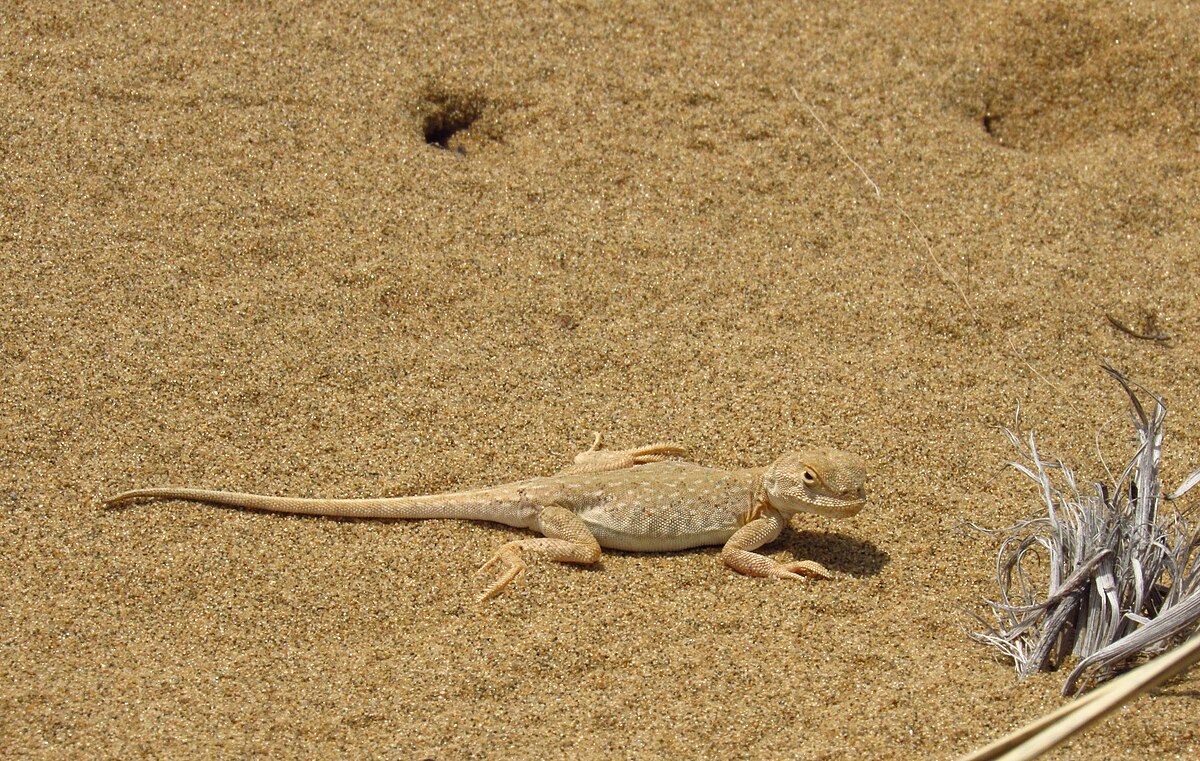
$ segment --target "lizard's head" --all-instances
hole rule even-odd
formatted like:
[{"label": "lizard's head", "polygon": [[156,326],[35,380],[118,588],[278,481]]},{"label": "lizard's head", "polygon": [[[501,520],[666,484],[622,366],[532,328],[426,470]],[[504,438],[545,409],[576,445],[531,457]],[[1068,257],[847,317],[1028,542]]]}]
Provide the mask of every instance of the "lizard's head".
[{"label": "lizard's head", "polygon": [[785,515],[806,512],[832,518],[846,518],[854,515],[862,509],[866,500],[864,482],[866,471],[866,461],[852,454],[829,448],[822,448],[783,454],[765,471],[763,483],[770,505]]}]

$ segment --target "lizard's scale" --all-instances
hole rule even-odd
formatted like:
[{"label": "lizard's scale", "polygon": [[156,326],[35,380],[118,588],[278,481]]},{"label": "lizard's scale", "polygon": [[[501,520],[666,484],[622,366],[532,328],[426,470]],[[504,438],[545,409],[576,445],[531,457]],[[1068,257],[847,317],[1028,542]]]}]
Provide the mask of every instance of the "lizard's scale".
[{"label": "lizard's scale", "polygon": [[583,489],[568,506],[583,520],[602,547],[631,551],[667,551],[722,544],[739,528],[739,517],[753,509],[756,471],[728,471],[704,467],[684,462],[662,462],[614,472],[565,477],[566,483],[576,481]]},{"label": "lizard's scale", "polygon": [[792,514],[805,511],[836,518],[852,516],[864,505],[864,463],[853,455],[826,448],[786,454],[766,468],[723,470],[667,459],[683,452],[674,446],[656,445],[615,452],[599,451],[599,436],[592,449],[577,456],[574,465],[556,475],[529,479],[496,487],[444,494],[386,498],[340,499],[280,497],[179,487],[137,489],[106,500],[105,506],[140,498],[189,500],[250,509],[343,517],[406,519],[446,518],[490,521],[533,530],[545,537],[508,542],[484,568],[500,565],[506,568],[482,597],[494,596],[525,569],[520,552],[533,551],[563,562],[590,564],[600,560],[600,547],[637,551],[671,551],[706,545],[725,545],[721,556],[727,565],[747,575],[794,579],[802,575],[828,576],[828,570],[810,561],[781,564],[752,551],[778,536]]}]

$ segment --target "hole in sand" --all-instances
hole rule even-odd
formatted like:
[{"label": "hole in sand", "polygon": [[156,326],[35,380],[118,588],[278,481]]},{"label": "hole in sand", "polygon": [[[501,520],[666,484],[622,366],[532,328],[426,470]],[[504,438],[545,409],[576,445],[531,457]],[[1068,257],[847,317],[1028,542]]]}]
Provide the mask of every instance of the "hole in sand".
[{"label": "hole in sand", "polygon": [[982,126],[986,134],[995,138],[996,136],[996,124],[998,120],[998,116],[992,112],[990,104],[986,104],[984,108],[981,120]]},{"label": "hole in sand", "polygon": [[460,154],[466,154],[464,142],[471,128],[482,116],[487,104],[484,98],[476,93],[434,89],[429,89],[424,94],[420,110],[422,114],[421,125],[423,136],[427,144],[446,150],[452,150]]}]

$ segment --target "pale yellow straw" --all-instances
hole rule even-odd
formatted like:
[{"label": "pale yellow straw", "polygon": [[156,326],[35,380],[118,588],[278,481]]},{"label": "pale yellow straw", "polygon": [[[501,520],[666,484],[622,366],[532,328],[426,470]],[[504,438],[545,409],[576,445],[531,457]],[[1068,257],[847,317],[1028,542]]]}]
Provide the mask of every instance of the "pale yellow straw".
[{"label": "pale yellow straw", "polygon": [[1028,761],[1039,756],[1140,694],[1184,671],[1200,660],[1200,635],[1196,635],[1175,650],[1157,657],[1101,687],[975,752],[964,757],[959,761]]}]

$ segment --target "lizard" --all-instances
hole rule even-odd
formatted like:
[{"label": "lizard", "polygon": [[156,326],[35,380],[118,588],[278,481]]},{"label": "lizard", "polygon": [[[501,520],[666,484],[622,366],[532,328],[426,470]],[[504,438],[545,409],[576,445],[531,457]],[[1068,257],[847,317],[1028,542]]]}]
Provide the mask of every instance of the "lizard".
[{"label": "lizard", "polygon": [[768,466],[728,470],[706,467],[682,460],[686,450],[664,443],[623,450],[604,450],[598,433],[590,449],[578,454],[571,465],[552,476],[538,477],[488,488],[429,495],[374,498],[332,499],[273,496],[172,486],[129,490],[102,501],[105,508],[140,499],[181,500],[265,511],[338,517],[394,519],[459,519],[493,522],[531,530],[543,536],[507,542],[480,569],[480,573],[499,572],[477,600],[484,602],[501,593],[526,570],[524,552],[561,562],[588,565],[598,563],[604,548],[643,552],[674,551],[703,546],[722,546],[721,559],[730,568],[747,576],[779,579],[832,578],[830,570],[812,560],[781,563],[754,551],[777,538],[795,513],[811,513],[834,519],[854,516],[865,506],[865,462],[858,456],[829,447],[784,453]]}]

